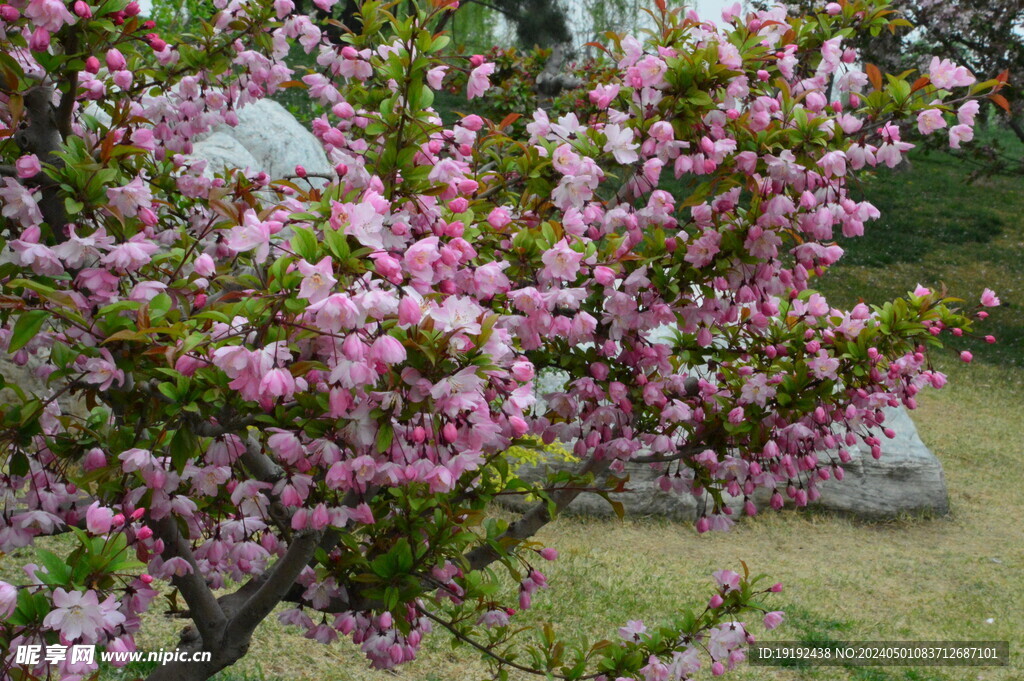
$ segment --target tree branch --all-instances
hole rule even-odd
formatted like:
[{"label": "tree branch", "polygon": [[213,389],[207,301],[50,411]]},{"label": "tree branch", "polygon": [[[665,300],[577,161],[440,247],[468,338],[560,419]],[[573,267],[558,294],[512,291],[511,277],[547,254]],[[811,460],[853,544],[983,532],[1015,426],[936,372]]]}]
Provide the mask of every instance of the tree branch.
[{"label": "tree branch", "polygon": [[[513,546],[532,536],[554,518],[549,513],[547,501],[540,501],[513,523],[498,540],[499,544]],[[471,569],[478,570],[501,558],[496,550],[488,544],[469,551],[465,557]],[[583,491],[579,486],[560,488],[550,495],[555,505],[556,515],[563,510]],[[591,457],[576,471],[579,476],[591,473],[597,476],[605,472],[612,463],[611,459],[598,459]]]},{"label": "tree branch", "polygon": [[202,639],[204,647],[211,648],[217,644],[227,620],[217,601],[202,575],[187,541],[181,534],[173,516],[169,516],[149,523],[155,535],[164,542],[163,559],[179,557],[187,561],[193,570],[189,573],[171,578],[172,583],[181,593],[188,605],[195,625]]}]

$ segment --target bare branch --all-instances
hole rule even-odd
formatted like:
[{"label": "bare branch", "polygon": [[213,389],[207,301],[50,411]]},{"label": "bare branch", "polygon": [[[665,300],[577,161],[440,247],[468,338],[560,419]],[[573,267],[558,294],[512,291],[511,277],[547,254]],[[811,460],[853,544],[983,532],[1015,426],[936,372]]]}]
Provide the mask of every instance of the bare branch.
[{"label": "bare branch", "polygon": [[[549,514],[548,501],[540,501],[516,521],[512,523],[498,541],[503,545],[513,546],[532,536],[554,518]],[[465,555],[471,569],[478,570],[501,557],[489,544],[472,550]],[[556,514],[565,509],[583,490],[577,486],[560,488],[550,495],[555,506]],[[612,463],[611,459],[598,459],[591,457],[576,472],[581,476],[591,473],[597,476],[605,472]]]},{"label": "bare branch", "polygon": [[323,536],[323,530],[304,530],[296,533],[284,556],[273,565],[264,581],[232,617],[225,630],[224,642],[229,648],[244,640],[247,647],[248,638],[262,620],[269,614],[291,589],[299,575],[313,556]]}]

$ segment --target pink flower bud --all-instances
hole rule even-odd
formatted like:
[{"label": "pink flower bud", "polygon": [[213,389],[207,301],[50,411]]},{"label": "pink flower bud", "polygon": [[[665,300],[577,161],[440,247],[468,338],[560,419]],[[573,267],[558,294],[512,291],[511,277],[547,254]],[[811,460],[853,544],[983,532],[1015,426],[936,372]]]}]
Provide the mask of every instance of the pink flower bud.
[{"label": "pink flower bud", "polygon": [[39,25],[32,34],[29,41],[29,47],[31,51],[44,52],[49,49],[51,37],[49,32]]},{"label": "pink flower bud", "polygon": [[136,535],[138,540],[143,541],[152,537],[153,535],[153,530],[147,526],[143,526],[143,527],[139,529]]},{"label": "pink flower bud", "polygon": [[595,281],[604,286],[610,286],[615,280],[615,272],[611,268],[604,266],[598,266],[594,268],[593,273]]},{"label": "pink flower bud", "polygon": [[403,325],[413,325],[418,324],[422,315],[422,311],[419,303],[413,298],[408,296],[401,299],[398,307],[399,319],[399,323]]},{"label": "pink flower bud", "polygon": [[210,277],[216,273],[216,266],[211,256],[205,253],[203,253],[196,258],[194,262],[194,269],[196,273],[203,277]]},{"label": "pink flower bud", "polygon": [[305,168],[301,165],[295,165],[295,173],[297,177],[304,178],[307,176],[307,172]]},{"label": "pink flower bud", "polygon": [[973,360],[973,356],[971,352],[965,350],[960,353],[960,358],[964,363],[969,363]]},{"label": "pink flower bud", "polygon": [[74,13],[81,18],[87,19],[92,18],[92,11],[88,4],[82,0],[76,0],[73,6]]},{"label": "pink flower bud", "polygon": [[511,416],[509,419],[509,424],[512,429],[513,433],[516,437],[520,437],[529,431],[529,425],[523,418],[516,416]]},{"label": "pink flower bud", "polygon": [[558,557],[558,551],[550,547],[546,547],[540,550],[539,555],[544,559],[550,561],[555,561]]},{"label": "pink flower bud", "polygon": [[15,22],[20,16],[20,12],[12,6],[8,4],[0,5],[0,19],[1,19],[9,23]]},{"label": "pink flower bud", "polygon": [[141,13],[141,8],[138,2],[133,0],[123,10],[126,16],[131,17],[136,16]]},{"label": "pink flower bud", "polygon": [[485,61],[484,56],[478,54],[470,57],[470,62],[473,67],[478,67],[482,65]]},{"label": "pink flower bud", "polygon": [[442,430],[443,439],[450,443],[454,442],[458,437],[458,430],[454,423],[449,422],[445,424]]},{"label": "pink flower bud", "polygon": [[710,600],[708,606],[711,609],[716,609],[722,606],[724,602],[724,600],[721,595],[715,594]]},{"label": "pink flower bud", "polygon": [[151,575],[143,573],[145,574],[140,575],[140,579],[144,584],[148,585],[152,583],[154,579]]},{"label": "pink flower bud", "polygon": [[93,534],[99,535],[106,534],[112,526],[113,512],[110,508],[100,506],[98,501],[94,501],[86,511],[86,519],[87,529]]},{"label": "pink flower bud", "polygon": [[15,167],[18,177],[25,179],[33,177],[41,172],[41,165],[38,157],[34,154],[29,154],[19,157],[15,163]]},{"label": "pink flower bud", "polygon": [[111,72],[118,71],[125,69],[127,65],[124,55],[117,48],[110,48],[106,54],[106,63],[108,68]]}]

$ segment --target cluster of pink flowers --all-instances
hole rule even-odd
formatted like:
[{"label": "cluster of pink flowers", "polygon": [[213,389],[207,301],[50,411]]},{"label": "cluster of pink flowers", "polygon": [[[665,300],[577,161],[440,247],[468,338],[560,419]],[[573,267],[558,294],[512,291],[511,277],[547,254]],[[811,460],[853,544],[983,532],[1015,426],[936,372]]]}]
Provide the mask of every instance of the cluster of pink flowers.
[{"label": "cluster of pink flowers", "polygon": [[[772,508],[815,501],[821,481],[842,478],[850,447],[862,443],[880,456],[885,406],[914,406],[918,391],[946,380],[929,366],[921,337],[962,332],[971,322],[923,287],[890,308],[841,310],[812,290],[813,280],[843,255],[834,236],[859,236],[879,211],[846,190],[856,171],[898,164],[913,145],[901,139],[900,126],[914,120],[923,135],[947,129],[951,146],[970,140],[977,103],[961,90],[975,81],[962,67],[933,61],[928,84],[886,119],[861,96],[870,81],[841,37],[791,36],[785,11],[725,12],[719,26],[690,13],[665,13],[661,33],[648,41],[621,39],[617,80],[588,90],[598,116],[536,111],[519,141],[474,114],[448,127],[425,102],[455,67],[466,71],[468,100],[486,94],[495,67],[478,56],[442,64],[423,25],[382,45],[365,35],[342,47],[287,1],[218,0],[211,43],[231,67],[184,73],[176,66],[191,47],[147,37],[148,63],[126,41],[97,47],[84,66],[68,139],[85,151],[66,160],[69,217],[66,225],[45,224],[38,175],[54,159],[21,154],[0,189],[3,218],[16,236],[3,247],[16,272],[1,281],[24,296],[0,329],[0,344],[22,365],[36,355],[50,381],[34,416],[37,429],[10,438],[10,472],[0,476],[0,552],[83,522],[88,533],[117,537],[147,568],[140,578],[121,574],[117,588],[58,587],[28,572],[53,607],[37,627],[3,629],[15,644],[44,632],[130,650],[155,579],[198,577],[208,589],[262,577],[307,536],[341,536],[298,575],[302,605],[281,616],[319,642],[350,635],[377,668],[411,660],[430,626],[428,598],[475,611],[468,620],[499,631],[515,612],[475,590],[463,553],[484,542],[469,530],[470,504],[492,499],[515,476],[496,465],[510,446],[527,438],[571,442],[575,455],[616,472],[633,459],[658,468],[663,489],[713,498],[696,529],[726,529],[735,521],[721,494],[742,498],[745,514],[756,514],[755,490],[767,490]],[[195,138],[220,123],[237,124],[236,109],[298,81],[284,60],[293,42],[315,57],[318,68],[300,79],[323,111],[311,124],[337,174],[324,187],[250,171],[213,174],[188,156]],[[50,37],[67,24],[92,20],[90,7],[32,0],[1,14],[25,70],[45,73],[31,51],[61,53]],[[722,572],[699,637],[717,675],[741,661],[751,636],[738,614],[739,574]],[[632,678],[688,679],[700,665],[694,644],[654,656]],[[396,606],[357,608],[359,589],[374,579],[382,593],[402,574],[431,585]],[[548,579],[531,565],[519,575],[519,609],[527,609]],[[122,105],[123,116],[106,124],[84,114],[86,100]],[[569,372],[564,386],[538,396],[535,379],[548,369]],[[87,202],[87,178],[101,158],[108,187]],[[671,177],[703,184],[688,198],[667,191]],[[68,411],[64,393],[88,395],[89,416]],[[184,541],[168,542],[152,529],[169,519]],[[642,645],[643,623],[629,624],[622,645]],[[0,613],[13,609],[10,586],[0,582]],[[139,13],[134,1],[114,16],[115,24]],[[308,616],[309,608],[336,614],[332,624]],[[825,21],[858,23],[828,8]],[[430,18],[458,6],[434,2]],[[768,611],[763,624],[775,628],[781,615]],[[90,670],[61,669],[67,681]],[[984,307],[1000,302],[986,289]]]}]

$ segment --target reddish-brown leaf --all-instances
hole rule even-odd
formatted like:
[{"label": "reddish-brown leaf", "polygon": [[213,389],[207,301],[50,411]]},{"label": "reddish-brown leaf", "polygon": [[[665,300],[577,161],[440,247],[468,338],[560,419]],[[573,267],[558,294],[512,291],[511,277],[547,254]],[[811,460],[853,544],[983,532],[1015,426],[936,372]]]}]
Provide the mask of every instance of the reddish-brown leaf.
[{"label": "reddish-brown leaf", "polygon": [[1011,111],[1009,103],[1003,95],[997,94],[992,94],[988,96],[993,102],[1008,113]]},{"label": "reddish-brown leaf", "polygon": [[507,128],[513,124],[517,120],[522,116],[522,114],[516,113],[510,113],[501,121],[498,127],[499,130],[503,130]]},{"label": "reddish-brown leaf", "polygon": [[865,65],[865,72],[867,73],[869,80],[876,91],[881,90],[882,88],[882,75],[878,67],[869,63]]},{"label": "reddish-brown leaf", "polygon": [[921,89],[930,83],[930,78],[927,76],[920,77],[913,83],[911,92],[915,92]]}]

